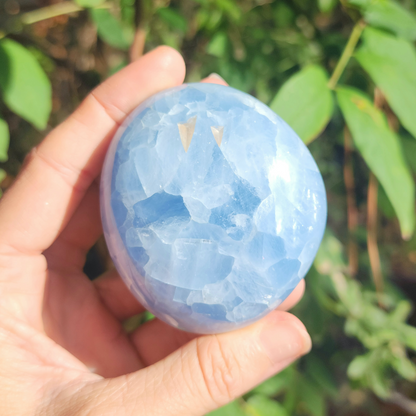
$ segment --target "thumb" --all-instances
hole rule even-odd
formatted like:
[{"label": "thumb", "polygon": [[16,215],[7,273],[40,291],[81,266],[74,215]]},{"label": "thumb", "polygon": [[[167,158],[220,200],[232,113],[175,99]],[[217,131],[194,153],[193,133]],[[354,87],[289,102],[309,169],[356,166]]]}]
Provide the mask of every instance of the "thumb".
[{"label": "thumb", "polygon": [[82,391],[87,408],[86,415],[130,415],[141,414],[149,416],[159,415],[170,416],[199,416],[224,405],[240,396],[267,378],[280,371],[296,359],[310,350],[311,340],[303,324],[294,316],[286,312],[274,311],[260,321],[246,328],[223,334],[202,336],[193,340],[156,364],[129,375],[95,383]]}]

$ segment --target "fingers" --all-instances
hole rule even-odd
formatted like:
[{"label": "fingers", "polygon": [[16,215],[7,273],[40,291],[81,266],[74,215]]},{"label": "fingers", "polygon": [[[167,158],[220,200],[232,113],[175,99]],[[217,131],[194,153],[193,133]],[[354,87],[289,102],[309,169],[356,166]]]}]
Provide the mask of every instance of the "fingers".
[{"label": "fingers", "polygon": [[44,253],[48,263],[48,270],[60,270],[66,272],[70,269],[77,271],[82,270],[85,263],[85,257],[87,252],[90,248],[97,240],[102,233],[102,229],[99,208],[99,187],[95,180],[87,191],[84,197],[65,228],[54,243]]},{"label": "fingers", "polygon": [[137,352],[128,337],[125,333],[121,324],[106,308],[97,294],[93,284],[81,273],[57,273],[51,270],[47,283],[43,311],[43,321],[46,334],[52,339],[97,373],[106,377],[112,377],[132,372],[143,367]]},{"label": "fingers", "polygon": [[23,170],[12,187],[3,198],[0,207],[0,251],[4,253],[11,252],[22,252],[28,254],[37,254],[45,250],[63,229],[93,180],[99,174],[108,145],[116,129],[126,115],[145,99],[159,91],[180,84],[183,80],[185,70],[183,60],[177,52],[170,48],[160,47],[130,65],[107,80],[88,96],[76,111],[63,123],[59,126],[31,153]]},{"label": "fingers", "polygon": [[156,364],[133,374],[92,384],[83,389],[78,399],[87,403],[84,408],[89,415],[103,415],[109,409],[122,409],[127,414],[133,414],[140,409],[140,413],[150,416],[162,414],[166,416],[195,416],[202,415],[231,401],[282,369],[303,354],[309,351],[311,344],[310,338],[301,322],[294,316],[284,312],[274,311],[262,320],[244,329],[218,335],[202,336],[191,341],[175,352]]},{"label": "fingers", "polygon": [[131,340],[136,349],[139,353],[141,359],[144,366],[152,365],[163,359],[193,339],[199,337],[199,334],[190,333],[179,330],[165,323],[158,319],[155,319],[143,324],[131,334]]},{"label": "fingers", "polygon": [[291,309],[302,299],[305,289],[305,281],[302,279],[295,288],[292,292],[282,303],[277,309],[279,310],[286,311]]},{"label": "fingers", "polygon": [[130,317],[145,311],[144,307],[137,300],[124,283],[115,269],[104,274],[104,275],[93,281],[93,283],[102,302],[111,313],[113,315],[120,320],[124,320]]},{"label": "fingers", "polygon": [[220,76],[218,74],[212,73],[206,78],[201,81],[203,83],[211,83],[221,85],[228,86],[228,85],[224,79]]}]

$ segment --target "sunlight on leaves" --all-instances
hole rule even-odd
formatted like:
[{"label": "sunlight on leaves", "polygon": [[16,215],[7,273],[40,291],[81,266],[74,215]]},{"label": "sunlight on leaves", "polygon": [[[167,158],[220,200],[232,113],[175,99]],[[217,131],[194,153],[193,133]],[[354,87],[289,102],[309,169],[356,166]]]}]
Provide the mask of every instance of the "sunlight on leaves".
[{"label": "sunlight on leaves", "polygon": [[367,96],[358,90],[348,87],[339,87],[337,91],[338,102],[345,119],[350,130],[356,146],[369,167],[379,180],[391,202],[399,219],[402,234],[403,238],[409,238],[413,232],[415,221],[414,205],[415,201],[415,194],[414,183],[409,169],[404,159],[399,139],[395,133],[390,129],[383,113],[374,106]]},{"label": "sunlight on leaves", "polygon": [[322,67],[315,65],[305,68],[290,78],[281,88],[270,105],[271,109],[274,111],[288,123],[306,144],[315,139],[325,128],[332,116],[333,108],[333,101],[332,92],[327,85],[328,79],[326,72]]},{"label": "sunlight on leaves", "polygon": [[41,130],[45,129],[51,111],[52,103],[52,91],[50,82],[47,76],[33,55],[24,47],[20,44],[7,38],[0,41],[0,87],[2,91],[2,96],[5,103],[11,110]]}]

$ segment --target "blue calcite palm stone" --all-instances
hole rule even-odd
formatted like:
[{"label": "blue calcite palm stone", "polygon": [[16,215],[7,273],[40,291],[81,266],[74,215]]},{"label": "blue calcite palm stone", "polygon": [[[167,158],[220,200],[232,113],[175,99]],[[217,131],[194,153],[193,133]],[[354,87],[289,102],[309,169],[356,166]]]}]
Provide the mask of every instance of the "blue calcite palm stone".
[{"label": "blue calcite palm stone", "polygon": [[101,187],[101,208],[105,237],[113,260],[124,281],[138,300],[156,316],[177,328],[196,333],[216,333],[235,329],[256,321],[278,306],[293,290],[309,269],[318,249],[326,224],[326,195],[321,175],[308,149],[289,126],[269,108],[253,97],[232,88],[211,84],[185,84],[157,94],[144,102],[131,114],[117,132],[110,146],[103,169]]}]

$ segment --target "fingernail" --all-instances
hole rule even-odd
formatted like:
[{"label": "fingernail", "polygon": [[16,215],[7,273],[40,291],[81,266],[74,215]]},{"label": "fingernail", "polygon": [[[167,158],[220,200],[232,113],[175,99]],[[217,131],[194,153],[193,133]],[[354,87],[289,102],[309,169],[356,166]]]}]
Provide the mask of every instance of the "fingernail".
[{"label": "fingernail", "polygon": [[277,320],[272,317],[269,323],[266,323],[260,335],[261,342],[266,353],[274,365],[278,365],[285,361],[292,360],[310,351],[312,344],[311,339],[303,324],[302,324],[294,319]]},{"label": "fingernail", "polygon": [[220,80],[226,82],[219,74],[215,73],[211,73],[207,78],[212,78]]}]

